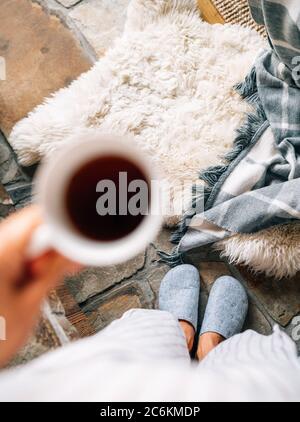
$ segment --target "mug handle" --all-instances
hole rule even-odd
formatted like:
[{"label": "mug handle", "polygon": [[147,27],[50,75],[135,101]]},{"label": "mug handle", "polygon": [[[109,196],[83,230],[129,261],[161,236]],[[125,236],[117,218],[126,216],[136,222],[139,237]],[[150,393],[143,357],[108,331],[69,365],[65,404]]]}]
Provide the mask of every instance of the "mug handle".
[{"label": "mug handle", "polygon": [[51,239],[50,230],[49,226],[45,224],[41,224],[33,233],[32,237],[27,250],[27,255],[29,260],[33,260],[39,257],[51,249]]}]

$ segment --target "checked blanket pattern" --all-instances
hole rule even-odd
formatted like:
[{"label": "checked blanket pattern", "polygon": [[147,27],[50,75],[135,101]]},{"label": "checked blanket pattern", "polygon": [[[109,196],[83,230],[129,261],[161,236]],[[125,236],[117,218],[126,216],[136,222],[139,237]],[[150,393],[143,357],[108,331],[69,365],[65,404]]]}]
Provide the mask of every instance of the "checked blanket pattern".
[{"label": "checked blanket pattern", "polygon": [[237,88],[241,95],[255,107],[255,114],[249,116],[246,124],[240,131],[235,143],[235,150],[228,159],[226,166],[208,169],[201,178],[211,185],[209,193],[205,198],[205,205],[201,212],[191,212],[174,235],[173,239],[179,242],[173,262],[175,264],[181,254],[193,248],[216,242],[237,233],[252,233],[265,228],[300,218],[300,4],[299,0],[249,0],[252,14],[257,23],[265,25],[269,38],[270,48],[262,53],[257,59],[254,67],[244,83],[240,84]]}]

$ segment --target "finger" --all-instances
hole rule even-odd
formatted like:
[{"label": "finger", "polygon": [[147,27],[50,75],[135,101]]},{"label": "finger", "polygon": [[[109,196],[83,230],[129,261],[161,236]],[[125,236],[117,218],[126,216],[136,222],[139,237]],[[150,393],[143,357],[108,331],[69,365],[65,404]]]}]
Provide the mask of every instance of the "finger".
[{"label": "finger", "polygon": [[44,262],[48,261],[47,270],[43,269],[41,273],[29,284],[25,286],[21,294],[23,303],[29,306],[30,303],[33,307],[37,303],[42,302],[49,292],[51,290],[56,287],[59,282],[67,275],[69,275],[80,270],[81,266],[78,264],[68,260],[60,255],[56,254],[50,258],[49,255]]},{"label": "finger", "polygon": [[0,273],[3,278],[14,279],[18,273],[26,257],[27,247],[33,232],[42,222],[41,210],[36,206],[30,206],[10,216],[0,224],[0,236],[1,240],[0,247]]},{"label": "finger", "polygon": [[53,250],[50,250],[39,257],[34,259],[33,261],[25,262],[22,269],[21,273],[17,278],[15,282],[15,291],[19,292],[27,288],[31,284],[36,283],[38,280],[47,278],[50,270],[58,259],[61,263],[62,272],[64,267],[64,273],[69,273],[79,271],[81,265],[71,261]]},{"label": "finger", "polygon": [[64,266],[69,271],[77,271],[81,268],[80,264],[72,261],[57,252],[53,250],[50,250],[39,257],[35,259],[29,263],[30,267],[30,271],[33,279],[46,277],[45,276],[49,273],[49,269],[52,267],[53,263],[58,259],[61,264],[62,270]]},{"label": "finger", "polygon": [[0,233],[1,239],[5,238],[5,242],[1,242],[0,248],[0,252],[4,252],[2,251],[12,244],[16,248],[23,250],[25,246],[29,241],[31,237],[34,230],[41,224],[42,220],[42,214],[40,208],[36,205],[32,205],[23,209],[12,214],[0,223]]}]

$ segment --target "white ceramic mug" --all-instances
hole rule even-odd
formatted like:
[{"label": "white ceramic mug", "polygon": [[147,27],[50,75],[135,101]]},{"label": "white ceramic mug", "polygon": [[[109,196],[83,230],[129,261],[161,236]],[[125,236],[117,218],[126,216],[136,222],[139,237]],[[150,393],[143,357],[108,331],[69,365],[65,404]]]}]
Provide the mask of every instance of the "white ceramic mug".
[{"label": "white ceramic mug", "polygon": [[[159,175],[149,157],[145,157],[133,143],[131,139],[123,139],[110,135],[101,135],[88,132],[77,136],[69,140],[68,145],[41,165],[37,172],[35,183],[35,200],[42,208],[44,223],[34,233],[28,252],[29,258],[33,259],[49,249],[53,249],[72,260],[86,265],[103,266],[121,263],[133,257],[144,249],[158,235],[162,222],[162,217],[157,213],[148,212],[136,229],[124,237],[117,240],[103,242],[86,238],[74,228],[66,209],[66,189],[73,175],[86,163],[101,156],[116,155],[124,158],[137,165],[144,173],[148,181],[159,180]],[[151,208],[158,210],[160,197],[158,189],[150,189],[150,195]]]}]

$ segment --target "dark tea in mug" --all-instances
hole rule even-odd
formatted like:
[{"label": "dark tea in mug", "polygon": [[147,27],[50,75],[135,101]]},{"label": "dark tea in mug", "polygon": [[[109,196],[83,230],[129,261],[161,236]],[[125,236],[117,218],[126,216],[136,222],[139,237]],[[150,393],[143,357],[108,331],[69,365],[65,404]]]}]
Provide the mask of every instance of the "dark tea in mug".
[{"label": "dark tea in mug", "polygon": [[124,157],[115,155],[105,155],[93,159],[84,164],[74,173],[66,187],[65,199],[67,214],[75,230],[88,239],[104,242],[114,241],[125,237],[135,230],[141,223],[149,210],[149,203],[151,194],[149,181],[143,172],[135,163]]}]

